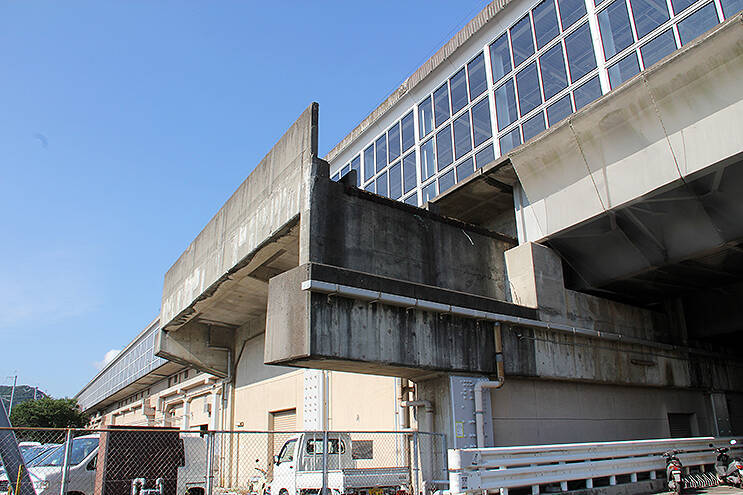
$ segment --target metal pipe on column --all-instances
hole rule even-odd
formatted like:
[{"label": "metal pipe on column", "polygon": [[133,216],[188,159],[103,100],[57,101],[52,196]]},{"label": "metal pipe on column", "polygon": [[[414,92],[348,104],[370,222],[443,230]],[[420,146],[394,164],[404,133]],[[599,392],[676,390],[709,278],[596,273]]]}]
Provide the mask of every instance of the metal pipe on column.
[{"label": "metal pipe on column", "polygon": [[477,448],[485,448],[484,429],[484,425],[483,394],[485,389],[497,389],[502,387],[505,381],[502,347],[502,335],[500,323],[495,323],[494,336],[495,358],[496,359],[497,379],[492,381],[481,381],[476,383],[474,389],[475,415],[477,442]]}]

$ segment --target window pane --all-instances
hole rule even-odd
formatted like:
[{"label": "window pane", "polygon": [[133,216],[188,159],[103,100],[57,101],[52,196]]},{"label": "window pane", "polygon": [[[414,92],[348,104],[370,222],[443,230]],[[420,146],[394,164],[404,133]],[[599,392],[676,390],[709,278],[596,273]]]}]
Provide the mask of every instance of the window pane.
[{"label": "window pane", "polygon": [[494,153],[494,149],[492,143],[486,147],[481,150],[475,154],[476,167],[478,169],[491,162],[495,159]]},{"label": "window pane", "polygon": [[417,207],[418,205],[418,200],[417,193],[415,193],[405,198],[404,202],[407,204],[412,205]]},{"label": "window pane", "polygon": [[501,155],[504,155],[517,146],[521,144],[521,139],[518,127],[517,128],[505,135],[500,138],[500,145]]},{"label": "window pane", "polygon": [[386,135],[382,135],[375,143],[376,155],[376,171],[378,172],[385,168],[387,164],[387,150]]},{"label": "window pane", "polygon": [[498,129],[501,130],[514,122],[517,118],[517,109],[514,91],[513,80],[509,79],[501,86],[495,90],[496,111],[497,115]]},{"label": "window pane", "polygon": [[438,180],[439,186],[439,194],[442,194],[453,186],[455,182],[454,175],[454,170],[452,169],[446,173],[441,176]]},{"label": "window pane", "polygon": [[588,23],[585,23],[568,36],[565,39],[569,70],[572,82],[576,81],[597,67],[593,44]]},{"label": "window pane", "polygon": [[417,180],[416,167],[416,155],[415,151],[410,153],[403,158],[403,182],[404,192],[407,193],[413,189],[416,185]]},{"label": "window pane", "polygon": [[379,176],[376,180],[376,194],[383,196],[388,196],[387,173],[385,172]]},{"label": "window pane", "polygon": [[466,112],[454,121],[453,125],[455,149],[455,156],[457,160],[473,149],[472,148],[472,143],[470,126],[469,113]]},{"label": "window pane", "polygon": [[640,48],[645,69],[648,68],[676,49],[675,39],[671,28],[658,36]]},{"label": "window pane", "polygon": [[[677,24],[682,46],[710,29],[718,23],[717,13],[713,4],[709,3]],[[743,5],[743,0],[741,1]]]},{"label": "window pane", "polygon": [[460,110],[468,104],[466,73],[464,68],[463,68],[450,79],[451,93],[452,114],[456,114]]},{"label": "window pane", "polygon": [[627,9],[624,0],[616,0],[605,9],[598,13],[599,24],[605,57],[608,60],[619,52],[633,43],[633,36],[631,31]]},{"label": "window pane", "polygon": [[677,14],[681,12],[697,1],[695,0],[670,0],[675,14]]},{"label": "window pane", "polygon": [[412,111],[402,118],[402,151],[405,152],[406,151],[415,144],[414,123],[414,117]]},{"label": "window pane", "polygon": [[563,89],[567,87],[567,77],[562,49],[562,45],[559,43],[550,49],[539,58],[545,100],[548,100]]},{"label": "window pane", "polygon": [[487,89],[487,85],[485,69],[484,55],[481,53],[480,55],[467,64],[467,70],[469,78],[469,85],[470,101],[473,100]]},{"label": "window pane", "polygon": [[428,201],[436,196],[436,181],[434,181],[422,189],[421,194],[421,199],[423,205]]},{"label": "window pane", "polygon": [[390,163],[394,161],[400,157],[400,127],[399,123],[390,128],[387,134],[388,138],[388,147],[389,161]]},{"label": "window pane", "polygon": [[545,123],[544,119],[543,112],[539,112],[538,114],[524,122],[522,126],[523,130],[523,138],[525,142],[532,138],[541,132],[545,130]]},{"label": "window pane", "polygon": [[595,76],[577,88],[574,92],[576,111],[600,97],[602,94],[600,83],[598,76]]},{"label": "window pane", "polygon": [[642,38],[669,19],[669,15],[666,2],[665,0],[631,0],[632,10],[638,37]]},{"label": "window pane", "polygon": [[435,123],[436,127],[437,127],[444,123],[450,116],[448,85],[446,83],[436,90],[433,95],[434,99]]},{"label": "window pane", "polygon": [[526,114],[542,103],[537,72],[536,63],[533,62],[516,74],[516,82],[521,116]]},{"label": "window pane", "polygon": [[734,15],[739,11],[743,10],[743,0],[721,0],[722,9],[725,17],[727,19]]},{"label": "window pane", "polygon": [[558,5],[561,19],[561,23],[564,30],[571,26],[587,13],[584,0],[558,0]]},{"label": "window pane", "polygon": [[557,36],[559,32],[557,17],[555,9],[554,0],[544,0],[533,9],[534,28],[536,37],[537,49],[540,49]]},{"label": "window pane", "polygon": [[493,74],[493,81],[496,83],[511,71],[511,57],[508,42],[507,34],[504,33],[490,45],[491,62]]},{"label": "window pane", "polygon": [[547,114],[549,125],[553,126],[567,117],[572,113],[572,107],[569,94],[568,94],[558,100],[547,108]]},{"label": "window pane", "polygon": [[447,126],[436,134],[436,153],[438,169],[440,171],[453,162],[452,145],[452,141],[451,126]]},{"label": "window pane", "polygon": [[609,79],[611,88],[614,89],[635,75],[640,71],[636,53],[632,52],[631,54],[625,57],[615,64],[608,68]]},{"label": "window pane", "polygon": [[368,180],[373,176],[375,172],[374,163],[374,149],[373,145],[365,149],[363,154],[364,160],[364,183]]},{"label": "window pane", "polygon": [[351,161],[351,169],[355,170],[356,172],[356,187],[360,187],[361,177],[361,157],[360,155],[356,157]]},{"label": "window pane", "polygon": [[489,99],[485,98],[472,108],[472,119],[474,135],[474,146],[477,147],[492,136],[492,128],[490,116]]},{"label": "window pane", "polygon": [[433,142],[433,137],[420,147],[420,162],[421,180],[425,180],[432,176],[435,172],[435,164]]},{"label": "window pane", "polygon": [[399,199],[402,195],[401,167],[401,163],[398,161],[391,166],[389,172],[389,194],[390,198],[395,199]]},{"label": "window pane", "polygon": [[418,107],[419,115],[419,133],[421,138],[429,134],[433,129],[433,119],[432,102],[430,96],[420,103]]},{"label": "window pane", "polygon": [[374,193],[375,193],[375,182],[373,181],[368,184],[367,185],[364,189],[369,192]]},{"label": "window pane", "polygon": [[335,181],[337,182],[340,178],[340,172],[337,172],[331,176],[331,180]]},{"label": "window pane", "polygon": [[524,62],[528,57],[534,53],[534,49],[531,25],[528,13],[510,29],[511,37],[511,41],[513,49],[513,55],[514,65],[517,66]]},{"label": "window pane", "polygon": [[351,169],[351,167],[350,163],[349,163],[341,169],[340,174],[341,177],[345,176]]},{"label": "window pane", "polygon": [[457,182],[460,182],[471,175],[474,171],[474,167],[473,158],[469,157],[461,163],[456,166],[456,170]]}]

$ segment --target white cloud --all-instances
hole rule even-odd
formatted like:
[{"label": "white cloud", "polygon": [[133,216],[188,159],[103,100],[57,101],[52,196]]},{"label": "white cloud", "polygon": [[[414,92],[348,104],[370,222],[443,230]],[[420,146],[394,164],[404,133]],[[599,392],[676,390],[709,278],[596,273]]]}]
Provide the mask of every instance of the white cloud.
[{"label": "white cloud", "polygon": [[98,361],[93,363],[96,369],[100,371],[102,369],[108,364],[116,358],[121,351],[120,349],[112,349],[105,353],[102,361]]}]

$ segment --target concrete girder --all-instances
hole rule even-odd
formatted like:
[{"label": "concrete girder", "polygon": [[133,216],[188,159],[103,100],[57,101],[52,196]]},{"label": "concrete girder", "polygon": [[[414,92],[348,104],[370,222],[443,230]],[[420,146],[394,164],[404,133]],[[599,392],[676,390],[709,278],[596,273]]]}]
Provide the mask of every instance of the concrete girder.
[{"label": "concrete girder", "polygon": [[743,126],[743,90],[739,82],[743,77],[743,49],[738,42],[743,32],[739,16],[735,16],[626,83],[508,155],[529,200],[521,205],[525,219],[523,226],[525,240],[538,241],[626,203],[677,180],[683,181],[693,174],[736,155],[743,150],[738,130]]}]

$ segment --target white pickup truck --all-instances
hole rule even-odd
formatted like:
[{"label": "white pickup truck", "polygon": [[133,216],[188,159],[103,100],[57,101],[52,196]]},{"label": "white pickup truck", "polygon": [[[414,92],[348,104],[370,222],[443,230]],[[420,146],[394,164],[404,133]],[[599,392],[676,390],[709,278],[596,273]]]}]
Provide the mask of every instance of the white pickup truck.
[{"label": "white pickup truck", "polygon": [[[69,464],[67,493],[71,495],[93,495],[96,475],[96,466],[99,443],[99,434],[92,434],[74,438],[69,458]],[[203,495],[205,484],[205,439],[197,435],[180,437],[184,445],[184,455],[183,464],[177,468],[177,495]],[[37,495],[59,495],[61,485],[64,444],[41,459],[32,461],[27,468],[29,476]],[[8,495],[8,481],[6,475],[0,475],[0,495]]]},{"label": "white pickup truck", "polygon": [[[409,487],[411,478],[409,468],[404,466],[356,467],[357,461],[352,454],[352,441],[349,434],[339,433],[331,433],[328,438],[327,487],[332,495],[400,495],[410,492]],[[285,442],[278,455],[274,457],[273,474],[269,487],[270,495],[312,495],[320,493],[323,483],[323,441],[322,434],[298,434]],[[367,464],[375,464],[373,460]]]}]

